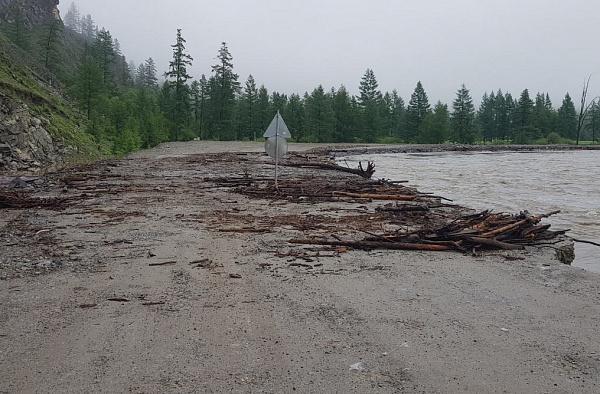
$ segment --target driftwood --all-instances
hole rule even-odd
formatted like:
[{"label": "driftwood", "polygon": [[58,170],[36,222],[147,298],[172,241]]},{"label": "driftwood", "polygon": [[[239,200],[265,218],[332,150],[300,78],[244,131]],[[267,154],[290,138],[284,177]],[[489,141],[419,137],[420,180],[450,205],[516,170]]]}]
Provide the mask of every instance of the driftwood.
[{"label": "driftwood", "polygon": [[426,212],[430,211],[430,207],[425,205],[416,205],[402,204],[404,205],[390,206],[380,207],[376,208],[376,211],[383,212],[390,212],[394,213],[407,212]]},{"label": "driftwood", "polygon": [[305,162],[288,162],[280,163],[280,165],[288,167],[303,168],[316,168],[326,170],[330,170],[348,173],[361,176],[366,179],[371,179],[375,172],[375,164],[372,162],[368,162],[366,168],[363,167],[362,162],[360,162],[358,168],[352,168],[340,166],[336,164],[323,162],[311,162],[307,161]]},{"label": "driftwood", "polygon": [[[444,251],[454,250],[467,253],[483,248],[499,250],[522,250],[526,244],[534,244],[539,241],[553,239],[565,233],[564,231],[549,231],[550,225],[538,225],[542,219],[558,213],[554,212],[545,215],[533,216],[526,212],[513,216],[505,214],[493,214],[487,210],[477,214],[464,216],[438,229],[428,229],[410,232],[399,232],[391,234],[373,234],[369,233],[371,237],[357,241],[343,240],[338,238],[334,240],[314,239],[295,239],[288,241],[293,244],[303,244],[341,246],[364,250],[382,249],[399,250]],[[382,209],[392,209],[395,207],[385,207]]]},{"label": "driftwood", "polygon": [[159,266],[174,265],[178,263],[175,261],[167,261],[163,262],[160,262],[147,264],[151,267]]},{"label": "driftwood", "polygon": [[294,239],[289,241],[291,244],[315,245],[336,246],[343,246],[363,250],[385,249],[396,250],[409,250],[432,251],[449,251],[453,249],[449,245],[435,244],[405,243],[397,242],[369,241],[353,241],[335,240],[331,241],[316,239]]},{"label": "driftwood", "polygon": [[354,198],[362,199],[379,200],[404,201],[414,201],[418,196],[402,195],[376,194],[372,194],[364,193],[366,194],[344,192],[338,191],[334,191],[333,196],[349,197]]}]

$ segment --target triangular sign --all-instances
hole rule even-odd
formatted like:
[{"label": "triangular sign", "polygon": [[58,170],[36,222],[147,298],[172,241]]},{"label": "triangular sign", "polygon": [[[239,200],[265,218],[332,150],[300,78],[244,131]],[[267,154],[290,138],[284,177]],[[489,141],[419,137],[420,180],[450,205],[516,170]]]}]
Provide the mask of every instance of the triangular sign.
[{"label": "triangular sign", "polygon": [[290,132],[282,117],[278,111],[276,115],[270,124],[263,137],[266,138],[273,138],[277,136],[288,139],[292,137]]}]

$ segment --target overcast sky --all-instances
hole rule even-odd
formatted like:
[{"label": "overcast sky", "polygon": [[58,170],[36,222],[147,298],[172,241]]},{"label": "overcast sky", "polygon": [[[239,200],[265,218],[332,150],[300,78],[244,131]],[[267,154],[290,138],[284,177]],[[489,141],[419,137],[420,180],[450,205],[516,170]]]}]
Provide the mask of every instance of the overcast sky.
[{"label": "overcast sky", "polygon": [[[235,69],[243,82],[251,74],[269,89],[288,93],[310,91],[320,83],[327,88],[343,84],[356,94],[359,81],[366,68],[373,68],[383,91],[395,89],[407,100],[418,80],[422,80],[431,100],[451,101],[458,87],[464,82],[478,102],[483,92],[500,88],[516,95],[526,88],[533,92],[548,91],[557,106],[566,92],[579,97],[584,76],[593,74],[593,93],[600,94],[600,0],[244,0],[76,0],[81,12],[91,14],[98,25],[108,28],[120,42],[124,53],[137,63],[150,56],[156,59],[162,73],[166,69],[177,28],[181,28],[195,62],[191,71],[194,77],[209,73],[221,41],[227,41],[234,58]],[[60,6],[63,16],[72,1],[62,0]]]}]

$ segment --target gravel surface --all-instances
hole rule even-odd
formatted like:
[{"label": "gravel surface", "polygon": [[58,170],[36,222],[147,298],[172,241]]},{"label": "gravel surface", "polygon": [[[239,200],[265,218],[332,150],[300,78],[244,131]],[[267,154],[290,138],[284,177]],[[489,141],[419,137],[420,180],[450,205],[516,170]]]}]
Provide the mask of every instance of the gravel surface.
[{"label": "gravel surface", "polygon": [[[104,392],[108,393],[221,392],[484,392],[597,393],[600,389],[600,275],[559,264],[553,248],[531,249],[524,252],[496,252],[474,257],[454,253],[341,251],[330,257],[313,257],[310,261],[276,257],[274,252],[290,250],[287,241],[299,232],[282,224],[272,233],[223,233],[218,230],[255,218],[288,215],[327,214],[339,207],[335,203],[294,204],[252,199],[212,185],[204,178],[239,175],[249,171],[268,176],[271,166],[251,166],[224,159],[236,153],[190,156],[194,154],[262,150],[261,144],[195,142],[166,144],[123,160],[103,162],[83,169],[90,176],[78,180],[76,171],[36,182],[36,193],[72,198],[65,209],[0,210],[0,343],[0,392]],[[292,149],[305,150],[316,146],[303,144]],[[283,176],[297,170],[285,169]]]}]

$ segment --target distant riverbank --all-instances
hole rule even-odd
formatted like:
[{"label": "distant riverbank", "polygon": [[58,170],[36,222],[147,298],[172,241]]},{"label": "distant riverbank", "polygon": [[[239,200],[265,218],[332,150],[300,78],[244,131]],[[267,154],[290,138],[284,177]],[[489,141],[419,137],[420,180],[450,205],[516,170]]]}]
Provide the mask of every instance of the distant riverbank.
[{"label": "distant riverbank", "polygon": [[338,147],[329,145],[326,149],[333,155],[338,156],[364,154],[408,153],[454,152],[502,152],[506,151],[519,152],[552,151],[600,150],[600,145],[470,145],[448,144],[427,145],[415,144],[391,145],[384,145],[368,144],[366,145],[347,145],[342,147]]}]

